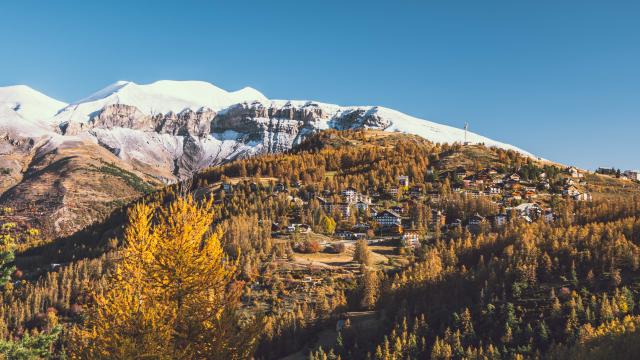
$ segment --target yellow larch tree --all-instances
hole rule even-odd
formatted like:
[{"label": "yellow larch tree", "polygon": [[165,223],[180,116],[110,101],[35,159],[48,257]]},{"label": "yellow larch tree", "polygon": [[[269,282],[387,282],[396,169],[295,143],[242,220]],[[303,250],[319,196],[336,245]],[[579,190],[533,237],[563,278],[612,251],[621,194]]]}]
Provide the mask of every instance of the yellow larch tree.
[{"label": "yellow larch tree", "polygon": [[249,357],[255,344],[254,327],[240,327],[235,311],[239,293],[233,283],[237,263],[226,256],[220,243],[220,233],[211,229],[214,211],[212,201],[197,202],[190,197],[176,199],[166,207],[154,206],[142,203],[134,206],[129,215],[129,224],[125,233],[125,245],[121,258],[110,278],[108,290],[96,295],[96,304],[90,312],[83,327],[74,328],[70,336],[70,349],[73,357],[80,359],[243,359]]}]

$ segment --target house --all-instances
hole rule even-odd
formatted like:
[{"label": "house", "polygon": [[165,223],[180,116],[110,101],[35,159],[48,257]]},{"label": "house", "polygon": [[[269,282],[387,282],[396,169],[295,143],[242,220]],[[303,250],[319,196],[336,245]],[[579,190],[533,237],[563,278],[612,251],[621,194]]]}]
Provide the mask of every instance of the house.
[{"label": "house", "polygon": [[229,183],[226,182],[222,184],[222,189],[223,191],[228,193],[233,192],[233,185]]},{"label": "house", "polygon": [[504,179],[507,181],[516,182],[520,182],[521,178],[517,173],[513,173],[513,174],[509,175]]},{"label": "house", "polygon": [[419,242],[420,237],[418,231],[409,230],[403,233],[401,240],[401,245],[405,247],[407,247],[416,248],[420,246],[420,240]]},{"label": "house", "polygon": [[350,204],[345,202],[336,204],[316,195],[316,199],[320,202],[320,206],[322,207],[325,212],[331,214],[335,210],[339,211],[343,217],[348,217],[351,212],[351,208]]},{"label": "house", "polygon": [[577,187],[576,187],[573,185],[568,185],[570,186],[565,186],[565,187],[562,192],[562,195],[565,196],[573,197],[579,195],[580,193],[580,192]]},{"label": "house", "polygon": [[632,180],[639,181],[640,181],[640,170],[628,170],[624,172],[624,174],[625,176]]},{"label": "house", "polygon": [[409,195],[412,197],[418,197],[422,196],[423,192],[423,187],[418,185],[411,187],[411,189],[409,191]]},{"label": "house", "polygon": [[572,166],[566,169],[566,171],[572,176],[570,177],[578,178],[582,178],[583,176],[583,174],[575,167]]},{"label": "house", "polygon": [[357,192],[353,187],[349,187],[343,190],[342,190],[341,194],[344,199],[345,202],[353,203],[356,202]]},{"label": "house", "polygon": [[404,208],[400,206],[395,206],[391,207],[391,210],[398,214],[404,214],[405,212]]},{"label": "house", "polygon": [[482,224],[486,223],[486,218],[476,213],[476,214],[469,218],[469,226],[472,228],[478,229],[480,228]]},{"label": "house", "polygon": [[342,216],[346,218],[350,216],[351,212],[351,207],[349,203],[340,203],[336,205],[336,206],[341,214]]},{"label": "house", "polygon": [[489,186],[485,191],[487,195],[497,195],[501,193],[501,189],[499,187],[495,186]]},{"label": "house", "polygon": [[508,221],[508,215],[505,213],[501,213],[491,217],[491,220],[494,226],[494,227],[498,228],[504,226]]},{"label": "house", "polygon": [[427,194],[427,195],[432,202],[439,202],[440,200],[440,193],[436,191],[429,191]]},{"label": "house", "polygon": [[515,210],[518,215],[523,216],[527,216],[531,218],[537,218],[542,214],[542,210],[538,204],[534,203],[523,203],[513,208],[513,210]]},{"label": "house", "polygon": [[464,167],[460,166],[454,170],[454,175],[458,177],[465,177],[467,173],[466,169]]},{"label": "house", "polygon": [[431,222],[434,227],[438,226],[439,227],[443,226],[446,222],[446,217],[444,213],[440,210],[432,209],[431,212]]},{"label": "house", "polygon": [[398,214],[392,210],[385,210],[375,215],[374,220],[382,227],[392,226],[397,225],[401,225],[402,221],[402,217]]},{"label": "house", "polygon": [[369,206],[369,212],[372,217],[373,217],[377,216],[380,211],[378,208],[371,206]]},{"label": "house", "polygon": [[404,175],[400,175],[399,177],[398,175],[398,185],[406,189],[409,185],[409,176]]},{"label": "house", "polygon": [[287,227],[287,231],[291,233],[309,233],[311,232],[311,228],[309,225],[305,224],[292,224]]},{"label": "house", "polygon": [[354,234],[352,231],[344,230],[339,230],[334,233],[334,236],[343,239],[351,239],[355,238]]},{"label": "house", "polygon": [[591,201],[592,199],[592,197],[590,193],[586,192],[582,193],[580,193],[573,195],[571,195],[572,198],[577,201]]},{"label": "house", "polygon": [[357,211],[363,212],[367,210],[369,208],[369,204],[365,202],[361,201],[359,201],[355,203],[354,206],[355,207]]},{"label": "house", "polygon": [[460,219],[456,219],[451,222],[451,223],[447,225],[449,229],[457,228],[462,226],[462,220]]}]

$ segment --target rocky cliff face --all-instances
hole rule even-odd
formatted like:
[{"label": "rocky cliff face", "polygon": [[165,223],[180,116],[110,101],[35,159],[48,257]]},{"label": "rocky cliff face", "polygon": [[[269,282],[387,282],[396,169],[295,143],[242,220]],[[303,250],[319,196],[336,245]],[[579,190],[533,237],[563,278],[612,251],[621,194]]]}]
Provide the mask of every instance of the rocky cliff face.
[{"label": "rocky cliff face", "polygon": [[268,152],[279,152],[287,150],[314,132],[329,127],[341,129],[366,128],[385,129],[390,123],[363,110],[356,110],[336,113],[315,103],[294,104],[290,103],[268,103],[254,102],[234,105],[218,113],[206,108],[195,110],[187,109],[177,113],[171,112],[164,114],[146,115],[134,106],[119,104],[107,105],[86,123],[68,122],[60,125],[60,132],[65,135],[89,134],[100,145],[119,157],[127,161],[165,170],[173,175],[160,177],[164,182],[188,177],[202,168],[223,163],[236,158]]}]

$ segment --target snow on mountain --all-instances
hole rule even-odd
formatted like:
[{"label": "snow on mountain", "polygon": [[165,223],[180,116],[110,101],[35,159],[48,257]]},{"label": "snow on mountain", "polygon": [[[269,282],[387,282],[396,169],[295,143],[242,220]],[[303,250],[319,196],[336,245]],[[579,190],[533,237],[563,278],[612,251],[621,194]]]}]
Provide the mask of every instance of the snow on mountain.
[{"label": "snow on mountain", "polygon": [[228,92],[209,83],[200,81],[175,81],[163,80],[145,85],[140,85],[133,82],[119,81],[77,102],[71,104],[62,110],[54,119],[55,123],[59,124],[69,121],[86,122],[95,114],[108,105],[117,104],[123,104],[134,106],[146,115],[165,114],[169,112],[178,113],[186,109],[196,110],[202,108],[207,108],[217,111],[238,103],[256,101],[266,101],[266,97],[255,89],[246,88],[233,92]]},{"label": "snow on mountain", "polygon": [[49,119],[53,116],[61,109],[67,105],[67,104],[47,96],[25,85],[17,85],[15,86],[0,87],[0,107],[8,107],[17,113],[23,118],[29,120],[37,121]]},{"label": "snow on mountain", "polygon": [[37,120],[31,120],[24,117],[12,108],[7,106],[0,105],[0,139],[6,134],[9,134],[13,136],[28,137],[34,138],[35,137],[56,135],[51,130],[51,129]]},{"label": "snow on mountain", "polygon": [[[80,140],[90,140],[107,149],[124,161],[164,181],[187,177],[200,169],[234,159],[266,152],[284,151],[299,143],[312,133],[329,128],[341,130],[362,128],[401,132],[418,135],[437,143],[465,142],[465,130],[416,118],[388,108],[373,106],[342,106],[311,101],[291,100],[270,100],[256,90],[249,88],[228,92],[209,83],[197,81],[163,81],[143,85],[127,81],[119,81],[100,90],[81,100],[68,105],[39,93],[25,86],[0,88],[0,136],[6,130],[24,137],[37,137],[48,135],[54,144]],[[532,156],[519,148],[469,132],[466,141],[514,150]]]},{"label": "snow on mountain", "polygon": [[[417,135],[436,143],[465,143],[465,131],[462,129],[417,118],[392,109],[376,106],[342,106],[305,100],[271,100],[267,106],[278,108],[309,109],[318,108],[327,114],[328,120],[317,124],[318,129],[336,128],[343,129],[371,128]],[[482,143],[486,145],[517,151],[529,156],[535,156],[515,146],[494,140],[471,132],[467,132],[466,141],[473,143]],[[340,120],[354,116],[358,119],[348,123]],[[364,119],[374,120],[368,123]]]}]

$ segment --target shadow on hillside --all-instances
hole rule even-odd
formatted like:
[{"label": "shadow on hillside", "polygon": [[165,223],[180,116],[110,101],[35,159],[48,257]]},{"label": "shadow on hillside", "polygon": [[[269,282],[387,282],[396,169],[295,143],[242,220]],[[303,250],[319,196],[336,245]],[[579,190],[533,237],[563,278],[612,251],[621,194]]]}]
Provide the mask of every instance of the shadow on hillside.
[{"label": "shadow on hillside", "polygon": [[15,263],[28,279],[33,279],[50,270],[57,264],[63,265],[78,260],[96,258],[113,249],[113,245],[108,241],[114,238],[121,239],[125,222],[126,209],[115,209],[105,221],[93,224],[69,236],[59,238],[51,242],[37,246],[16,254]]}]

